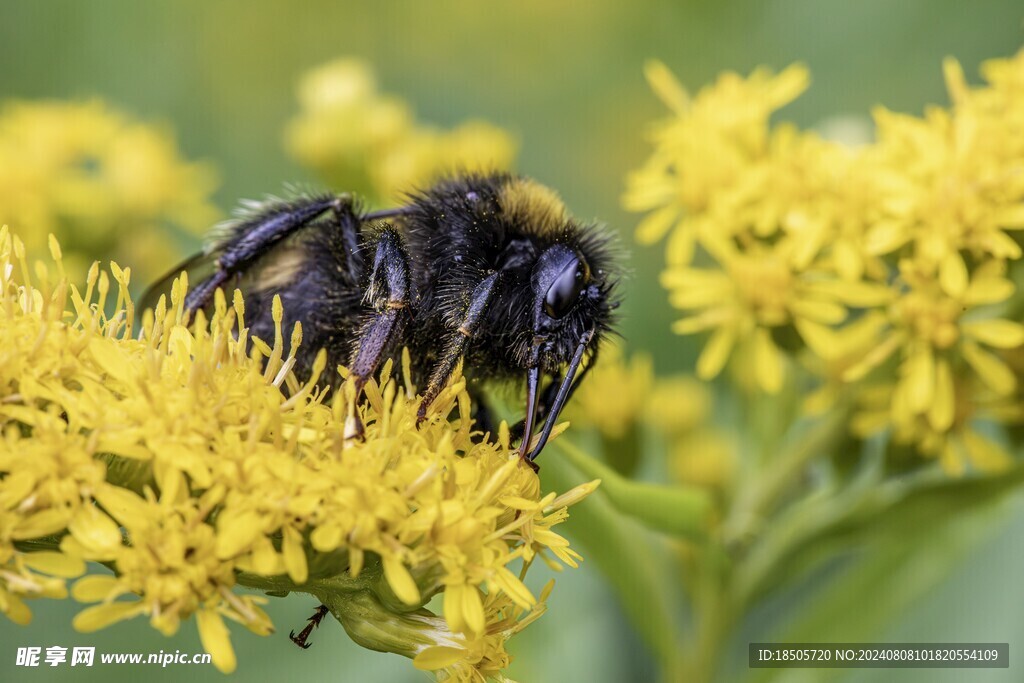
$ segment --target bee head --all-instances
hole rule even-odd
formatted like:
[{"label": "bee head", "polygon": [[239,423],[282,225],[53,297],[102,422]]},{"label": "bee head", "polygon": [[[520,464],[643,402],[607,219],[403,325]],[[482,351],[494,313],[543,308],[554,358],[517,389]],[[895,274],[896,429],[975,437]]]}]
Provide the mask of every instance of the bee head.
[{"label": "bee head", "polygon": [[[488,327],[494,341],[493,357],[510,369],[526,371],[527,399],[522,455],[532,460],[542,449],[566,401],[593,362],[602,337],[611,331],[616,303],[615,289],[619,270],[614,238],[599,225],[581,223],[572,217],[555,191],[531,179],[502,173],[484,175],[465,175],[442,181],[428,191],[412,197],[410,238],[422,246],[413,250],[437,262],[457,257],[460,271],[467,272],[466,286],[474,286],[483,272],[499,271],[498,289],[488,309]],[[541,401],[541,377],[554,378]],[[530,438],[540,419],[545,420],[538,441]],[[540,416],[541,402],[548,411]]]},{"label": "bee head", "polygon": [[602,290],[596,283],[586,256],[577,249],[565,243],[555,243],[540,253],[531,277],[533,335],[539,364],[547,368],[557,367],[569,361],[583,332],[596,326],[595,314],[600,315]]},{"label": "bee head", "polygon": [[544,371],[553,371],[570,362],[580,341],[588,330],[596,338],[591,354],[597,349],[596,341],[612,328],[614,309],[618,306],[615,294],[617,279],[604,236],[596,227],[582,228],[570,222],[559,240],[544,247],[537,256],[530,280],[532,301],[530,314],[537,362]]},{"label": "bee head", "polygon": [[[615,305],[610,296],[614,283],[604,279],[605,271],[598,273],[593,270],[587,251],[600,259],[601,254],[587,249],[585,241],[552,243],[539,254],[531,278],[533,301],[533,335],[527,367],[527,401],[524,433],[520,454],[531,462],[539,455],[562,409],[595,360],[601,334],[609,329],[612,309]],[[552,399],[538,440],[531,450],[532,431],[537,421],[537,415],[540,377],[542,373],[552,374],[556,379],[562,367],[565,372],[556,380],[557,390]],[[579,367],[588,353],[590,358],[581,373]]]}]

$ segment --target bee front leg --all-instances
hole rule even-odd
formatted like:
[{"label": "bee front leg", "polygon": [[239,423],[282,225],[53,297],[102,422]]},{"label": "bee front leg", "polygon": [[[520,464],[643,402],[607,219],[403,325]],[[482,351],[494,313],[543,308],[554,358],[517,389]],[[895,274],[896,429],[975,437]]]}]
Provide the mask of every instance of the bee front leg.
[{"label": "bee front leg", "polygon": [[[409,317],[410,293],[410,277],[408,259],[401,237],[393,228],[385,228],[377,238],[374,263],[364,300],[373,310],[361,329],[349,368],[358,393],[373,375],[388,352],[401,337]],[[363,424],[356,418],[353,436],[362,437]]]},{"label": "bee front leg", "polygon": [[477,331],[492,297],[499,274],[495,272],[483,279],[474,289],[468,306],[457,329],[453,332],[445,347],[442,355],[432,370],[417,413],[417,422],[422,423],[426,417],[427,410],[447,383],[459,362],[463,357],[470,341]]}]

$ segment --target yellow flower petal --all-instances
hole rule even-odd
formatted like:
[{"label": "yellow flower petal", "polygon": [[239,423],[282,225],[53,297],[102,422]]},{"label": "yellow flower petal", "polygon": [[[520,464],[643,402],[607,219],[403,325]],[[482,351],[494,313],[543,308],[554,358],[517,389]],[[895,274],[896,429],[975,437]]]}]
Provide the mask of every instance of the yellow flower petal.
[{"label": "yellow flower petal", "polygon": [[869,351],[860,362],[847,369],[842,375],[842,379],[847,382],[854,382],[863,378],[867,373],[887,360],[900,346],[904,339],[903,335],[897,334],[892,334],[881,343]]},{"label": "yellow flower petal", "polygon": [[599,478],[594,480],[581,484],[558,496],[548,505],[544,509],[545,513],[556,509],[573,505],[581,501],[595,491],[602,481]]},{"label": "yellow flower petal", "polygon": [[697,362],[696,370],[698,377],[704,380],[711,380],[720,373],[726,362],[732,350],[735,340],[735,333],[732,328],[724,327],[719,329],[714,333],[705,346]]},{"label": "yellow flower petal", "polygon": [[109,517],[90,504],[79,510],[68,526],[68,530],[75,539],[99,559],[106,559],[121,545],[122,537],[118,525]]},{"label": "yellow flower petal", "polygon": [[126,524],[132,520],[137,520],[145,516],[148,510],[144,500],[134,492],[115,486],[106,486],[99,490],[95,494],[96,499],[108,513],[121,523]]},{"label": "yellow flower petal", "polygon": [[104,628],[119,621],[131,618],[144,612],[146,606],[140,601],[133,601],[129,602],[116,602],[92,606],[81,611],[72,620],[73,627],[79,632],[88,633]]},{"label": "yellow flower petal", "polygon": [[308,577],[308,567],[301,534],[291,527],[285,527],[283,531],[282,548],[282,553],[285,566],[290,577],[297,584],[304,584]]},{"label": "yellow flower petal", "polygon": [[419,590],[411,575],[400,559],[390,556],[386,556],[382,558],[385,577],[396,596],[403,602],[410,605],[415,605],[421,602]]},{"label": "yellow flower petal", "polygon": [[828,359],[836,357],[841,350],[839,342],[839,334],[827,327],[804,319],[798,319],[793,323],[801,337],[810,349],[821,358]]},{"label": "yellow flower petal", "polygon": [[966,342],[962,346],[963,357],[969,363],[985,384],[999,395],[1009,395],[1016,388],[1016,380],[1011,370],[1000,360],[993,355],[984,351],[974,343]]},{"label": "yellow flower petal", "polygon": [[120,585],[116,577],[109,575],[94,574],[80,578],[72,587],[71,594],[74,599],[80,602],[96,602],[108,599],[114,593],[119,591]]},{"label": "yellow flower petal", "polygon": [[[700,332],[722,325],[728,318],[727,312],[723,309],[709,309],[697,315],[681,319],[672,323],[672,331],[677,334],[684,335]],[[681,307],[689,307],[688,305],[680,304]],[[689,291],[685,296],[689,297]]]},{"label": "yellow flower petal", "polygon": [[995,219],[998,225],[1006,229],[1024,229],[1024,204],[1018,204],[1011,207],[1001,209],[997,214]]},{"label": "yellow flower petal", "polygon": [[1015,286],[1010,280],[1000,277],[974,278],[970,283],[964,296],[964,302],[969,305],[976,306],[1001,302],[1012,296],[1015,290]]},{"label": "yellow flower petal", "polygon": [[41,551],[22,554],[22,559],[29,568],[55,576],[67,578],[73,578],[79,576],[85,572],[86,568],[85,562],[78,558],[69,557],[61,552],[51,551]]},{"label": "yellow flower petal", "polygon": [[965,322],[961,325],[965,334],[989,346],[1006,349],[1016,348],[1024,344],[1024,326],[1019,323],[1001,319],[993,319],[981,321]]},{"label": "yellow flower petal", "polygon": [[464,600],[462,594],[466,589],[465,584],[452,584],[445,587],[443,594],[443,611],[445,619],[450,629],[454,632],[464,632],[466,629],[465,619],[463,615]]},{"label": "yellow flower petal", "polygon": [[951,57],[948,57],[943,60],[943,72],[950,99],[957,104],[962,103],[968,98],[969,90],[961,65],[957,60]]},{"label": "yellow flower petal", "polygon": [[111,339],[103,337],[97,337],[92,339],[89,345],[89,352],[96,363],[107,375],[116,380],[123,382],[129,381],[131,377],[130,369],[132,366],[124,362],[124,356]]},{"label": "yellow flower petal", "polygon": [[519,606],[524,609],[530,609],[536,602],[536,600],[530,591],[521,580],[505,567],[501,567],[496,570],[494,576],[490,579],[497,587],[509,597]]},{"label": "yellow flower petal", "polygon": [[935,380],[935,368],[934,357],[930,346],[920,345],[917,350],[912,352],[904,364],[902,370],[904,374],[903,382],[905,382],[906,398],[910,410],[916,415],[926,411],[930,403],[934,398]]},{"label": "yellow flower petal", "polygon": [[685,115],[690,106],[689,94],[672,73],[670,69],[661,61],[652,59],[645,62],[644,67],[644,74],[651,88],[667,107],[678,115]]},{"label": "yellow flower petal", "polygon": [[928,420],[935,431],[944,432],[952,426],[955,415],[955,401],[953,377],[948,361],[944,359],[936,361],[935,386],[935,396],[928,410]]},{"label": "yellow flower petal", "polygon": [[846,309],[841,305],[830,302],[804,299],[790,303],[790,309],[795,316],[805,318],[819,323],[830,324],[840,324],[846,317]]},{"label": "yellow flower petal", "polygon": [[21,598],[8,592],[3,598],[7,603],[3,613],[14,623],[21,626],[28,625],[32,619],[32,613],[30,609]]},{"label": "yellow flower petal", "polygon": [[230,640],[230,633],[219,614],[214,609],[206,608],[196,612],[197,626],[204,651],[211,655],[212,663],[223,673],[230,673],[235,670],[237,662]]},{"label": "yellow flower petal", "polygon": [[953,297],[960,297],[966,291],[968,283],[968,273],[966,265],[958,252],[952,251],[944,256],[940,262],[939,279],[943,291]]},{"label": "yellow flower petal", "polygon": [[781,390],[783,382],[783,365],[780,353],[773,343],[767,330],[758,328],[754,337],[754,355],[755,371],[758,384],[763,391],[770,394],[776,394]]},{"label": "yellow flower petal", "polygon": [[262,530],[261,518],[254,512],[250,510],[233,513],[230,509],[217,518],[217,557],[226,558],[234,557],[250,547]]},{"label": "yellow flower petal", "polygon": [[433,646],[427,648],[418,654],[413,660],[414,666],[418,669],[426,671],[434,671],[447,668],[466,658],[468,654],[467,650],[446,646]]},{"label": "yellow flower petal", "polygon": [[895,294],[888,286],[861,281],[826,281],[808,285],[808,290],[834,299],[850,306],[860,308],[868,308],[883,305],[891,301]]},{"label": "yellow flower petal", "polygon": [[696,233],[684,219],[671,234],[665,248],[667,266],[688,266],[693,260],[696,242]]},{"label": "yellow flower petal", "polygon": [[28,515],[17,521],[17,525],[11,535],[12,540],[24,540],[37,538],[54,534],[61,532],[67,525],[70,511],[61,509],[46,509]]},{"label": "yellow flower petal", "polygon": [[478,634],[482,633],[485,627],[485,615],[479,591],[476,586],[471,585],[467,585],[461,593],[463,602],[462,609],[462,613],[468,630],[474,634]]},{"label": "yellow flower petal", "polygon": [[678,218],[678,209],[672,205],[654,211],[640,222],[636,229],[636,240],[642,244],[652,244],[663,238],[671,228]]},{"label": "yellow flower petal", "polygon": [[997,472],[1004,471],[1012,465],[1014,459],[1000,445],[971,429],[966,429],[961,435],[963,442],[972,465],[982,472]]}]

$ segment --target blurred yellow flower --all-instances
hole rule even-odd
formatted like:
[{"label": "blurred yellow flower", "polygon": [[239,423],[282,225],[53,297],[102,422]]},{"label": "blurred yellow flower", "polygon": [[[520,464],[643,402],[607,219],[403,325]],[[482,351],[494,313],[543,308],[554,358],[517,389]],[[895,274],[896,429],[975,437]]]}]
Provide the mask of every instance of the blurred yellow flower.
[{"label": "blurred yellow flower", "polygon": [[654,381],[653,362],[649,354],[635,353],[627,360],[621,344],[610,344],[601,348],[602,352],[594,368],[589,371],[587,379],[568,406],[564,414],[573,424],[592,426],[611,439],[622,439],[644,419]]},{"label": "blurred yellow flower", "polygon": [[[219,292],[209,322],[201,312],[190,323],[183,314],[184,276],[175,284],[169,307],[163,299],[135,330],[129,270],[110,264],[114,283],[93,264],[84,293],[65,279],[60,247],[50,238],[54,266],[29,268],[23,243],[0,229],[0,431],[0,608],[21,624],[29,617],[22,597],[65,595],[62,578],[82,573],[85,559],[110,563],[116,574],[84,577],[73,586],[74,598],[98,603],[77,615],[74,626],[87,632],[142,613],[165,635],[194,613],[203,643],[221,671],[236,666],[223,616],[265,635],[272,627],[253,596],[234,594],[235,584],[311,592],[344,620],[356,612],[364,622],[411,613],[433,617],[422,606],[437,593],[444,592],[444,620],[453,638],[472,645],[461,668],[504,666],[504,639],[519,629],[507,620],[537,610],[538,600],[508,565],[528,567],[534,558],[576,566],[579,557],[553,528],[567,518],[566,508],[596,488],[593,481],[567,493],[541,495],[538,477],[520,462],[503,424],[496,444],[471,439],[470,401],[459,377],[433,403],[426,423],[417,429],[415,389],[392,379],[390,362],[357,402],[351,382],[325,403],[323,352],[305,384],[290,372],[303,334],[299,325],[286,336],[279,299],[274,305],[275,339],[249,337],[240,292],[230,307]],[[420,649],[384,638],[368,646],[415,657]],[[366,428],[365,442],[346,438],[345,423],[357,411]],[[357,593],[380,607],[367,612],[348,599]],[[126,593],[139,596],[136,601],[115,600]]]},{"label": "blurred yellow flower", "polygon": [[1004,140],[1009,137],[994,129],[1002,117],[980,118],[965,106],[950,111],[932,108],[921,118],[879,110],[875,112],[878,140],[878,156],[890,170],[881,203],[886,215],[871,228],[868,239],[876,253],[888,253],[912,241],[915,261],[940,274],[942,286],[951,295],[962,294],[967,268],[962,251],[977,257],[1021,258],[1021,246],[1005,231],[1024,229],[1024,178],[1020,159],[1008,164],[1001,154],[993,154],[992,140]]},{"label": "blurred yellow flower", "polygon": [[851,421],[851,431],[864,439],[891,428],[895,444],[913,446],[918,452],[937,459],[944,470],[952,475],[961,475],[971,468],[985,472],[1005,470],[1014,462],[1011,452],[1002,438],[993,435],[991,427],[996,424],[1011,425],[1020,424],[1024,415],[1019,402],[1009,397],[1000,397],[975,382],[957,380],[954,394],[956,398],[949,425],[936,427],[928,416],[914,411],[897,384],[883,383],[870,386],[860,394],[858,408]]},{"label": "blurred yellow flower", "polygon": [[670,474],[674,480],[686,484],[719,489],[726,489],[734,479],[737,466],[736,447],[725,434],[710,428],[700,428],[675,440],[670,449],[668,462]]},{"label": "blurred yellow flower", "polygon": [[656,129],[653,152],[643,167],[627,178],[626,209],[650,212],[637,228],[638,241],[653,242],[668,234],[663,282],[671,304],[687,315],[672,326],[678,334],[711,333],[696,363],[698,378],[713,379],[737,351],[738,363],[761,392],[781,392],[788,369],[810,371],[821,381],[802,405],[807,412],[827,411],[878,367],[899,374],[888,393],[890,418],[901,439],[929,455],[939,452],[934,439],[953,434],[960,391],[976,379],[997,398],[1010,398],[1017,386],[1017,373],[1001,357],[1024,346],[1024,325],[1006,317],[1016,288],[1006,274],[1007,262],[1022,258],[1019,231],[1024,226],[1024,50],[1011,59],[987,61],[982,70],[987,86],[969,87],[957,62],[947,59],[944,69],[952,107],[930,107],[922,117],[876,110],[877,141],[854,148],[787,125],[769,125],[772,112],[801,93],[809,79],[803,67],[793,66],[774,77],[761,69],[747,79],[728,73],[692,101],[661,63],[648,65],[648,81],[674,115]]},{"label": "blurred yellow flower", "polygon": [[71,278],[80,281],[92,260],[103,255],[160,273],[166,266],[169,255],[179,252],[177,231],[200,236],[220,215],[209,199],[218,181],[211,165],[182,160],[172,133],[164,128],[138,122],[98,101],[72,102],[46,101],[7,102],[0,111],[0,223],[7,223],[19,231],[31,251],[45,250],[48,233],[57,234],[65,250],[65,265]]},{"label": "blurred yellow flower", "polygon": [[706,385],[690,376],[682,375],[671,375],[657,378],[647,398],[643,413],[646,421],[662,433],[672,437],[698,429],[711,418],[713,408],[711,392]]},{"label": "blurred yellow flower", "polygon": [[861,305],[885,298],[885,290],[864,282],[855,286],[840,281],[826,272],[801,269],[798,254],[801,247],[799,241],[781,240],[770,246],[758,244],[739,250],[730,241],[714,241],[708,245],[717,263],[716,268],[671,267],[662,276],[662,283],[669,291],[672,305],[691,314],[673,324],[673,331],[683,334],[711,331],[711,335],[697,362],[697,376],[706,380],[719,375],[737,343],[749,344],[753,355],[756,384],[765,392],[776,393],[782,389],[787,358],[773,337],[773,331],[792,326],[812,350],[825,355],[827,347],[821,340],[828,332],[828,327],[838,325],[846,319],[848,305]]},{"label": "blurred yellow flower", "polygon": [[517,152],[517,145],[505,131],[484,121],[468,121],[449,131],[440,131],[424,127],[411,131],[407,137],[381,152],[379,158],[370,161],[368,168],[375,195],[396,202],[411,188],[423,188],[445,175],[469,172],[487,172],[495,169],[504,170],[511,168]]},{"label": "blurred yellow flower", "polygon": [[964,374],[964,362],[995,395],[1008,396],[1016,387],[1016,378],[1009,367],[986,348],[1013,349],[1024,345],[1024,325],[994,316],[991,308],[980,308],[1003,302],[1014,292],[1014,284],[1004,277],[1003,263],[991,262],[977,269],[959,297],[952,297],[945,292],[938,281],[914,269],[914,264],[903,262],[900,276],[907,290],[890,305],[888,329],[883,330],[875,346],[855,365],[846,370],[844,377],[848,382],[857,380],[898,352],[900,357],[899,376],[892,398],[893,410],[927,417],[929,424],[936,430],[945,431],[953,424],[955,412],[955,376]]},{"label": "blurred yellow flower", "polygon": [[667,454],[668,473],[676,482],[723,489],[731,481],[736,464],[735,449],[729,439],[710,423],[714,401],[708,387],[693,377],[683,375],[655,376],[651,355],[643,353],[626,354],[622,344],[612,344],[603,349],[600,358],[565,412],[576,432],[580,426],[600,433],[608,463],[620,471],[633,472],[649,444],[641,427],[649,426],[663,439]]},{"label": "blurred yellow flower", "polygon": [[365,62],[354,59],[339,59],[310,71],[304,76],[299,88],[300,113],[288,124],[284,142],[289,154],[339,190],[364,193],[380,204],[400,201],[404,193],[424,186],[444,175],[460,172],[510,169],[515,160],[518,145],[509,132],[483,121],[469,121],[447,131],[417,123],[409,105],[399,98],[380,93],[372,70]]}]

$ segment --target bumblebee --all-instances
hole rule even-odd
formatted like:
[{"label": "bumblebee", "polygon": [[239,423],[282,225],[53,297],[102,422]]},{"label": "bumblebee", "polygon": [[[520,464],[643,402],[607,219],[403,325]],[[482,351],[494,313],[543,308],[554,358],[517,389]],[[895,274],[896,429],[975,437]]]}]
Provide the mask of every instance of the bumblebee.
[{"label": "bumblebee", "polygon": [[[424,388],[418,414],[421,421],[461,360],[465,376],[474,383],[526,378],[525,418],[515,427],[521,459],[531,465],[544,447],[559,414],[595,360],[601,340],[612,330],[619,270],[611,235],[599,227],[574,221],[554,191],[530,179],[501,173],[448,178],[427,189],[409,194],[405,206],[369,212],[351,195],[309,194],[246,204],[237,216],[217,230],[209,247],[182,266],[196,272],[204,263],[209,272],[188,294],[184,306],[190,313],[209,305],[217,288],[235,284],[245,293],[246,318],[252,333],[263,338],[273,337],[272,300],[280,294],[287,328],[301,321],[304,340],[296,361],[297,375],[308,374],[318,351],[325,348],[329,366],[346,365],[359,390],[384,361],[408,347],[416,383]],[[490,421],[484,409],[475,417],[486,432]],[[540,435],[531,451],[530,444],[537,428]]]}]

